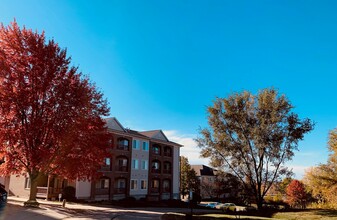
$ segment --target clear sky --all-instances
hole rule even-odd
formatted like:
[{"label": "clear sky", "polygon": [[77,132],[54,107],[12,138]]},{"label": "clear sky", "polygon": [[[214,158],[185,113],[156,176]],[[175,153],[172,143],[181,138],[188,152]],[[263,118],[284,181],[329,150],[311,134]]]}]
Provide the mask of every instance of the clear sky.
[{"label": "clear sky", "polygon": [[53,38],[62,48],[66,48],[74,63],[81,71],[89,76],[103,92],[110,103],[111,115],[116,117],[126,127],[138,130],[163,129],[171,140],[186,145],[181,150],[181,154],[188,157],[191,164],[207,164],[207,159],[200,159],[197,148],[193,140],[198,134],[198,128],[207,126],[206,106],[211,105],[215,97],[225,97],[234,92],[248,90],[254,93],[263,88],[274,87],[287,96],[295,107],[293,111],[302,117],[307,117],[316,122],[315,130],[308,134],[300,144],[293,161],[287,164],[294,169],[297,178],[301,178],[305,168],[326,162],[328,155],[326,142],[329,130],[337,127],[337,12],[337,1],[284,0],[280,1],[192,0],[152,0],[87,1],[83,0],[32,0],[28,1],[10,0],[0,0],[0,21],[7,25],[15,18],[20,25],[40,32],[44,30],[48,39]]}]

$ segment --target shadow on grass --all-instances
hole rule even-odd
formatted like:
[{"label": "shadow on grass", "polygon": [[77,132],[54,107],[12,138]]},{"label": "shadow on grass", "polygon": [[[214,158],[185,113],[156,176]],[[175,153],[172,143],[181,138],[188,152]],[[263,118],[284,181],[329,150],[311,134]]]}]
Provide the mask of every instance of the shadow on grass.
[{"label": "shadow on grass", "polygon": [[218,216],[197,215],[193,215],[193,216],[186,214],[187,215],[177,214],[173,214],[169,213],[171,214],[165,214],[161,216],[161,219],[164,220],[217,220],[219,219],[224,220],[229,219],[234,220],[232,219],[249,220],[253,220],[251,219],[258,220],[264,220],[268,218],[262,217],[258,217],[254,216],[254,217],[241,216],[237,215],[227,216],[227,217],[223,215],[219,214]]},{"label": "shadow on grass", "polygon": [[330,218],[334,217],[337,217],[337,210],[314,210],[315,214],[326,217],[332,217]]}]

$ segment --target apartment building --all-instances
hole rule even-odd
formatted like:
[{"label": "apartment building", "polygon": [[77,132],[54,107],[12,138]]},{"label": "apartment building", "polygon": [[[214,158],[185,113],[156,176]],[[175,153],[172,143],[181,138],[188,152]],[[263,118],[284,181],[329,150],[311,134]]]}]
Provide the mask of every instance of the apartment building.
[{"label": "apartment building", "polygon": [[215,192],[215,190],[217,187],[216,183],[217,177],[217,171],[212,168],[205,165],[191,165],[191,168],[196,171],[196,176],[197,176],[200,182],[199,183],[200,191],[200,195],[202,199],[207,199],[214,198],[217,196]]},{"label": "apartment building", "polygon": [[[132,130],[124,127],[115,117],[106,119],[107,126],[109,131],[113,137],[108,147],[111,156],[104,159],[104,164],[99,171],[101,177],[94,181],[68,181],[59,177],[51,176],[47,177],[39,184],[38,191],[38,197],[51,199],[55,199],[65,186],[74,186],[76,190],[76,198],[87,200],[119,200],[131,196],[137,199],[144,198],[154,201],[169,199],[179,199],[179,194],[180,170],[179,166],[180,144],[172,142],[167,138],[162,130],[143,131],[143,132]],[[28,197],[29,189],[29,178],[22,176],[11,176],[9,182],[9,190],[11,194],[20,197]]]}]

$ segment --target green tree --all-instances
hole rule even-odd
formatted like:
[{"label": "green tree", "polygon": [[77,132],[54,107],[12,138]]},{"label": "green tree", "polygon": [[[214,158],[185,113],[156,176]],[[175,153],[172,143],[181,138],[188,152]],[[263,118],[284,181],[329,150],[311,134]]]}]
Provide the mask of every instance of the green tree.
[{"label": "green tree", "polygon": [[180,186],[181,194],[184,196],[189,194],[190,190],[191,190],[197,195],[201,194],[200,193],[199,185],[199,181],[196,175],[196,174],[195,170],[192,169],[190,165],[187,157],[181,156],[180,157],[180,165],[181,173]]},{"label": "green tree", "polygon": [[255,199],[259,209],[261,209],[264,196],[275,180],[279,181],[283,177],[292,174],[285,165],[285,162],[291,160],[294,154],[294,150],[298,150],[298,142],[304,138],[304,134],[307,133],[313,129],[313,123],[308,119],[299,119],[298,115],[290,111],[293,107],[288,99],[283,95],[279,95],[277,90],[273,89],[265,89],[260,91],[256,96],[248,92],[236,93],[231,95],[227,98],[218,98],[214,101],[213,106],[208,106],[208,120],[209,128],[205,128],[200,130],[201,137],[196,138],[198,145],[202,150],[200,156],[210,158],[211,164],[215,167],[219,167],[224,166],[240,179],[246,189],[250,191]]}]

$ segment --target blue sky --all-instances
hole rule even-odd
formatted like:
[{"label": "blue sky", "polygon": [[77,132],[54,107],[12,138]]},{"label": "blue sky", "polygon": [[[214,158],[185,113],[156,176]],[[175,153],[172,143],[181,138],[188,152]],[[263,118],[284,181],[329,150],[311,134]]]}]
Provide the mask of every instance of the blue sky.
[{"label": "blue sky", "polygon": [[184,144],[180,154],[188,157],[191,164],[202,163],[207,164],[207,160],[198,158],[198,151],[193,140],[198,134],[198,128],[207,126],[206,106],[211,105],[215,97],[225,97],[234,92],[248,90],[254,93],[266,87],[274,87],[287,96],[295,107],[294,111],[302,117],[307,117],[316,122],[315,130],[306,136],[299,146],[300,151],[296,153],[293,161],[287,165],[294,169],[297,178],[301,178],[305,168],[326,162],[328,154],[326,146],[328,132],[337,126],[336,84],[337,80],[337,1],[227,1],[223,0],[199,1],[183,1],[179,0],[161,1],[134,0],[104,1],[64,0],[36,1],[0,0],[0,21],[7,25],[15,18],[19,24],[40,32],[44,30],[47,37],[52,38],[63,48],[67,48],[68,53],[72,58],[73,64],[90,77],[103,92],[110,103],[111,116],[116,116],[125,127],[141,130],[163,129],[171,140]]}]

